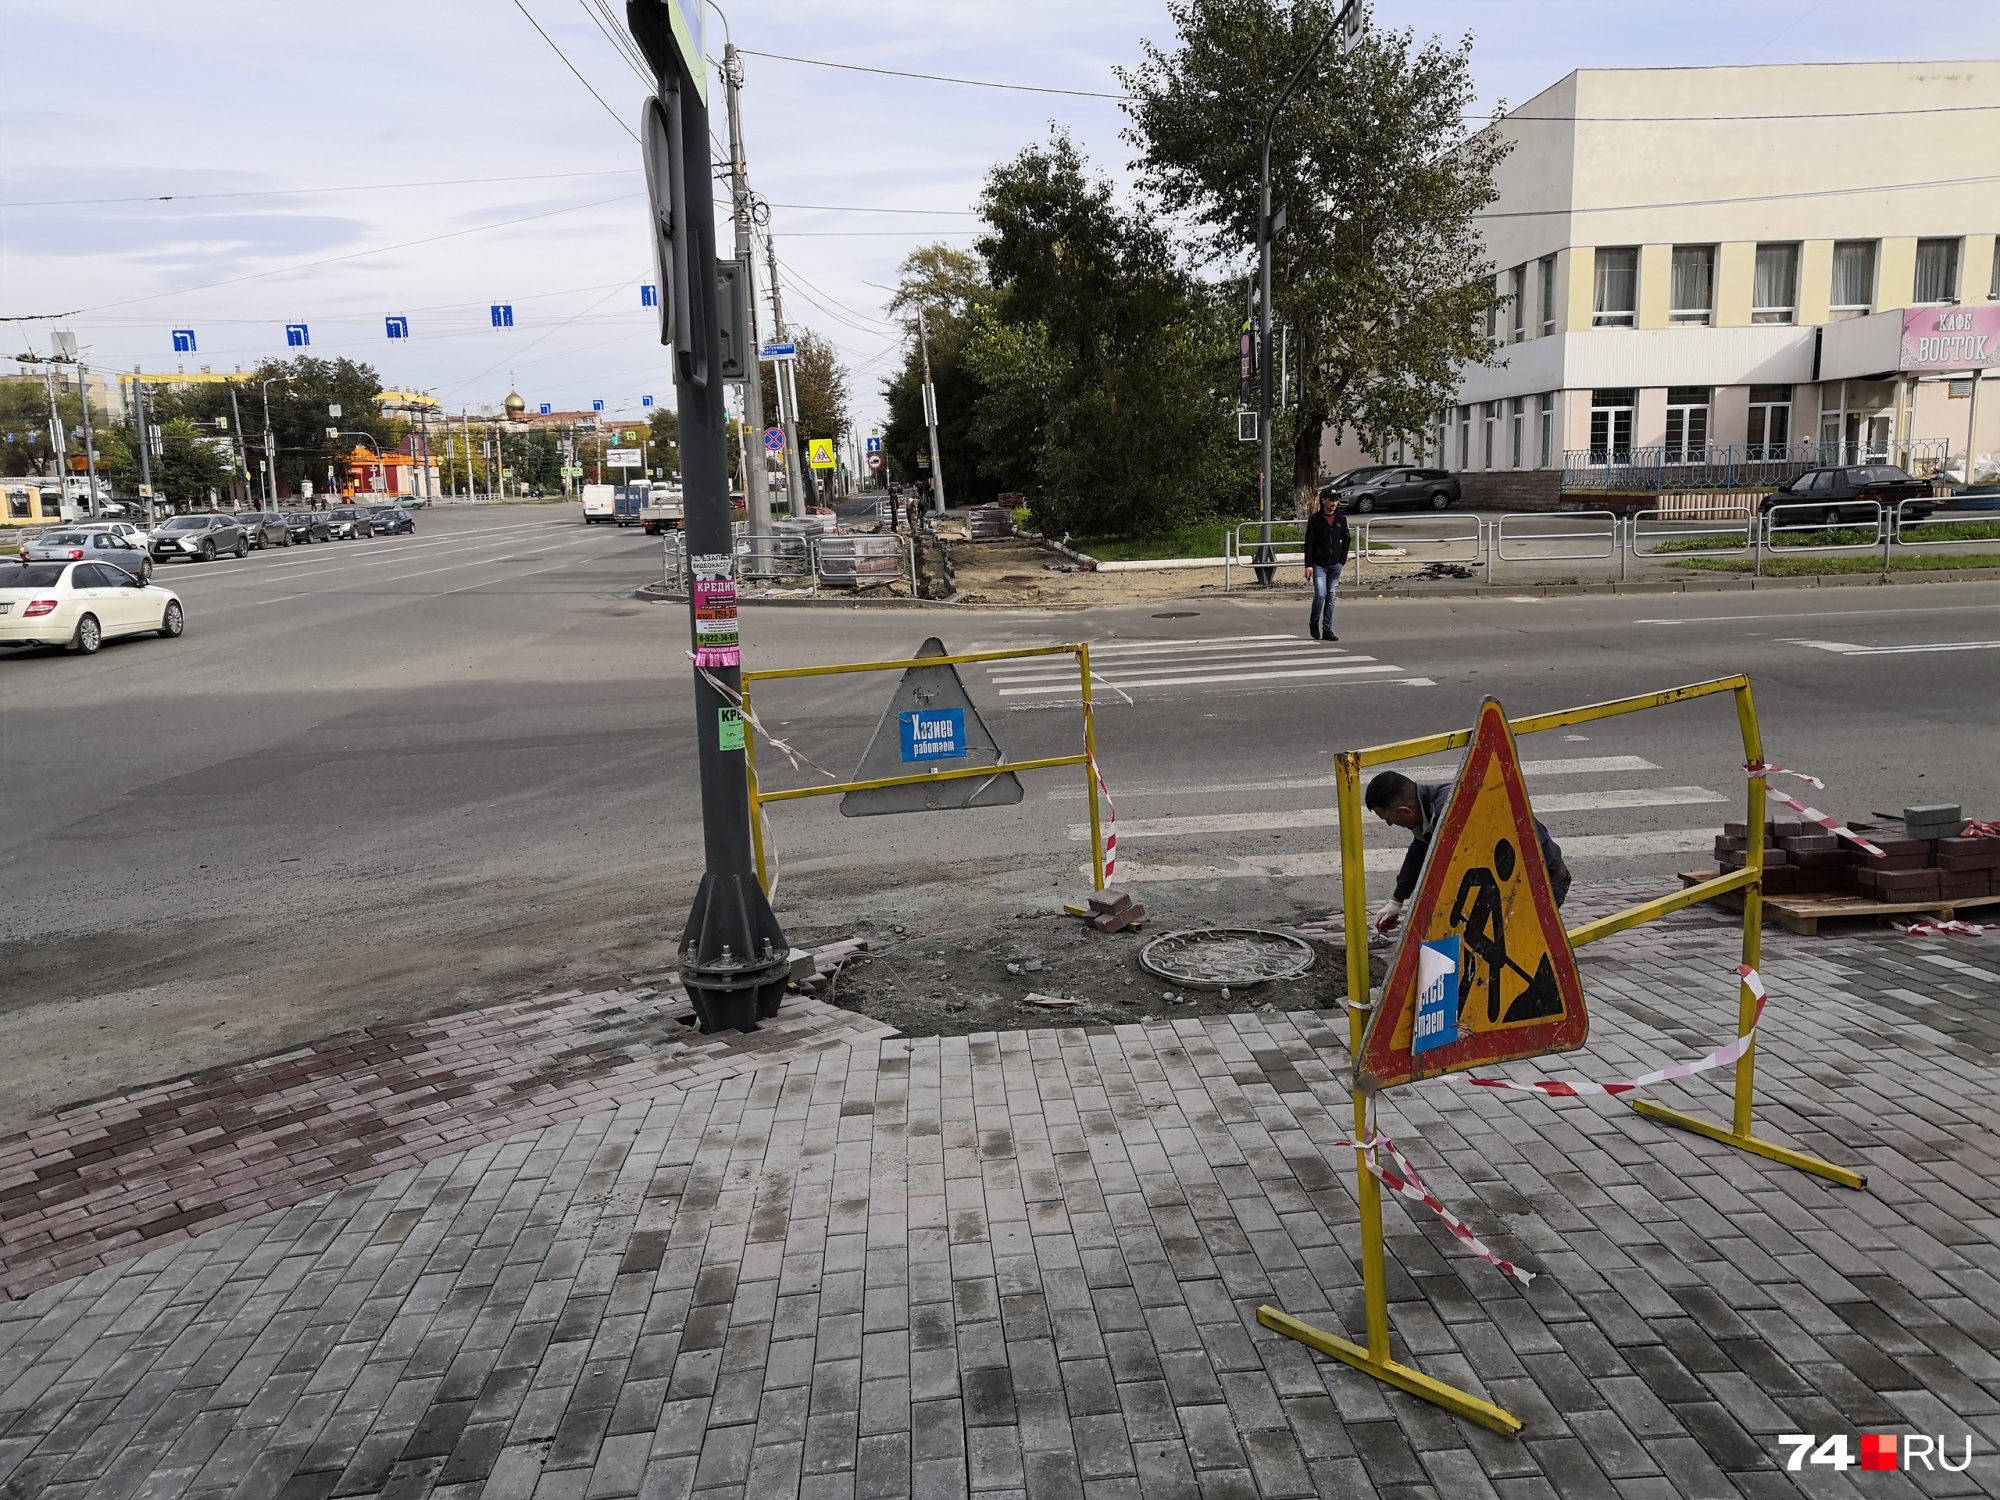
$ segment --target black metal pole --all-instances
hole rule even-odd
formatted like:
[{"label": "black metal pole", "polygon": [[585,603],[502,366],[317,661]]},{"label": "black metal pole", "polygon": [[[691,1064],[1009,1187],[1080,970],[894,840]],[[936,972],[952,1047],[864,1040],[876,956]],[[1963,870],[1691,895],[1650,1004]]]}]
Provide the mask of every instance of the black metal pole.
[{"label": "black metal pole", "polygon": [[662,280],[663,341],[673,352],[690,588],[689,645],[693,657],[696,754],[702,796],[705,871],[679,942],[681,976],[702,1030],[749,1029],[777,1014],[789,977],[789,944],[769,904],[753,863],[744,746],[750,727],[738,714],[741,666],[737,626],[735,540],[730,518],[727,426],[716,291],[716,247],[707,108],[690,69],[706,66],[700,57],[682,59],[657,0],[632,0],[627,9],[634,33],[659,73],[658,115],[647,117],[648,176]]}]

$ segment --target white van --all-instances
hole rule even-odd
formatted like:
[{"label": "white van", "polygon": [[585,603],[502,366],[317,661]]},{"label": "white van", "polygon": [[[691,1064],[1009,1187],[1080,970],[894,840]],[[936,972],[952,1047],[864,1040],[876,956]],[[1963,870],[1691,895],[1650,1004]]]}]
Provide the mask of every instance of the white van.
[{"label": "white van", "polygon": [[585,484],[581,491],[584,520],[588,523],[608,522],[616,524],[616,487],[608,484]]}]

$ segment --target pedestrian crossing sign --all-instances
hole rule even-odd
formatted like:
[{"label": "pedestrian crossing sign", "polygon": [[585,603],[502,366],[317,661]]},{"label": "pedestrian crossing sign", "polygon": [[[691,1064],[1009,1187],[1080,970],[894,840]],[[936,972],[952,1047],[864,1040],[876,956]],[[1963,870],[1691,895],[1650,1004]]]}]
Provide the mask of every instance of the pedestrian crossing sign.
[{"label": "pedestrian crossing sign", "polygon": [[1370,1091],[1506,1061],[1574,1050],[1586,1040],[1588,1024],[1580,975],[1555,901],[1510,727],[1500,705],[1490,697],[1482,705],[1463,768],[1437,828],[1355,1066],[1357,1088]]},{"label": "pedestrian crossing sign", "polygon": [[808,466],[814,469],[834,469],[837,465],[835,446],[831,439],[815,438],[808,441]]}]

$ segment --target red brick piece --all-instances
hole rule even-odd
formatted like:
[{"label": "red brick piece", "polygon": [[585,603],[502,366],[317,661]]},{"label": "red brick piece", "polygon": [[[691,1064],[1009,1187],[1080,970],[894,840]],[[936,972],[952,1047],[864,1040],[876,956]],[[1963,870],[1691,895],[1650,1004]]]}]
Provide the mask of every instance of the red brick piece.
[{"label": "red brick piece", "polygon": [[1090,919],[1094,928],[1100,932],[1109,933],[1120,931],[1144,918],[1147,909],[1142,904],[1128,899],[1126,905],[1119,909],[1102,912]]},{"label": "red brick piece", "polygon": [[1130,894],[1113,888],[1106,888],[1087,897],[1087,904],[1092,913],[1103,914],[1118,912],[1133,904],[1133,899]]}]

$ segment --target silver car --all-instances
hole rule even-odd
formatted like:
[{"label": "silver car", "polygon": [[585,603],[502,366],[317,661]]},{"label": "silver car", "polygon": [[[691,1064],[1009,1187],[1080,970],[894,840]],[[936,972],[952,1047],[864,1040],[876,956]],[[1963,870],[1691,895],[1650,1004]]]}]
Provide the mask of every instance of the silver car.
[{"label": "silver car", "polygon": [[22,546],[23,560],[49,562],[90,561],[111,563],[145,583],[150,577],[154,565],[148,551],[117,532],[108,529],[63,527],[44,532]]}]

